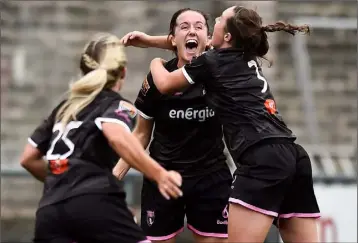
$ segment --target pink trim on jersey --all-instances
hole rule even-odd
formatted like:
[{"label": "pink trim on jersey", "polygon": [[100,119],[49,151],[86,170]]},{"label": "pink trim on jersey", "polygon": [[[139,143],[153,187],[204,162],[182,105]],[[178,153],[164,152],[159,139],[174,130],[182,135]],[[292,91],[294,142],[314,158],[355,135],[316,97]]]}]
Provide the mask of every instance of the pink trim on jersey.
[{"label": "pink trim on jersey", "polygon": [[144,240],[139,242],[137,243],[153,243],[149,240]]},{"label": "pink trim on jersey", "polygon": [[249,204],[238,199],[233,198],[229,198],[229,202],[239,204],[254,211],[267,215],[277,217],[278,215],[278,213],[271,211],[270,211],[263,209],[257,207]]},{"label": "pink trim on jersey", "polygon": [[147,239],[150,240],[157,241],[155,240],[159,241],[162,240],[166,240],[170,239],[174,237],[178,234],[184,231],[184,227],[175,232],[171,234],[170,235],[157,237],[158,236],[147,236]]},{"label": "pink trim on jersey", "polygon": [[281,214],[280,213],[279,218],[290,218],[294,217],[303,218],[317,218],[321,217],[321,214],[319,213],[290,213],[288,214]]},{"label": "pink trim on jersey", "polygon": [[202,236],[209,237],[224,238],[228,238],[228,234],[216,233],[210,233],[202,232],[196,229],[192,226],[188,224],[187,225],[188,229],[189,229],[195,233]]}]

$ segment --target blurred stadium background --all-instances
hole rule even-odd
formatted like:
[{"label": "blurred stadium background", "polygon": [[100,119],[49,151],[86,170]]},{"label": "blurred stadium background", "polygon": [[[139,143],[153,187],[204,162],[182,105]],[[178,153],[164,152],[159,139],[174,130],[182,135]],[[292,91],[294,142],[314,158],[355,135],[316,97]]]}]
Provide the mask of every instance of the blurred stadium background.
[{"label": "blurred stadium background", "polygon": [[[271,51],[268,56],[274,61],[273,67],[267,69],[264,61],[265,74],[270,83],[278,102],[278,107],[289,125],[298,136],[298,141],[304,145],[312,156],[315,179],[316,194],[322,210],[322,217],[319,224],[321,242],[357,242],[357,187],[356,183],[357,169],[357,56],[357,2],[270,1],[194,1],[190,2],[168,1],[162,4],[158,2],[131,1],[1,1],[1,222],[1,242],[30,242],[33,232],[35,211],[43,187],[19,167],[18,158],[28,136],[33,129],[55,105],[68,86],[68,82],[74,79],[78,73],[78,62],[81,51],[89,36],[96,31],[107,31],[122,36],[129,31],[138,30],[154,35],[167,33],[171,15],[181,7],[190,7],[200,9],[207,12],[214,17],[227,7],[236,4],[256,7],[266,23],[278,20],[309,24],[312,28],[312,35],[292,37],[286,34],[270,34]],[[170,52],[155,49],[144,49],[128,48],[129,70],[123,95],[133,101],[148,70],[151,59],[158,56],[169,58],[173,57]],[[132,171],[126,179],[128,201],[138,214],[140,202],[141,176]],[[266,242],[279,242],[277,232],[273,229]],[[187,231],[179,237],[186,242],[191,242],[191,234]]]}]

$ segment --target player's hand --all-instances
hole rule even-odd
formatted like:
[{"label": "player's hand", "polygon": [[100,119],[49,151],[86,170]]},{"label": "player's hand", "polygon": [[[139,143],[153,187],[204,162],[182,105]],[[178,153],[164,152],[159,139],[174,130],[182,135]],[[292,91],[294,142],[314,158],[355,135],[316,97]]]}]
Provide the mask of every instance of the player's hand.
[{"label": "player's hand", "polygon": [[182,183],[182,178],[180,174],[174,171],[171,171],[163,170],[158,176],[157,182],[160,193],[168,200],[170,200],[170,198],[177,198],[183,195],[182,191],[181,191],[180,187]]},{"label": "player's hand", "polygon": [[120,41],[124,46],[132,46],[136,47],[147,48],[149,47],[148,44],[150,36],[143,32],[137,31],[132,31],[123,36]]}]

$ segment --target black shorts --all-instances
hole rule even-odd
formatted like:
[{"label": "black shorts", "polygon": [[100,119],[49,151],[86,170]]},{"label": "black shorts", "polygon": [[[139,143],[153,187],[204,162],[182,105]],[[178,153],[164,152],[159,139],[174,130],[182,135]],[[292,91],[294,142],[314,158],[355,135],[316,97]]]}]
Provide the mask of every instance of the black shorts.
[{"label": "black shorts", "polygon": [[228,201],[231,189],[232,176],[228,167],[226,167],[206,175],[189,178],[183,178],[182,188],[184,196],[176,200],[166,200],[160,193],[156,185],[147,179],[143,180],[141,214],[141,226],[149,240],[166,240],[174,237],[184,230],[184,217],[187,216],[187,227],[195,233],[202,236],[223,238],[227,238],[227,233]]},{"label": "black shorts", "polygon": [[35,233],[34,242],[43,243],[75,243],[118,242],[134,243],[143,242],[150,242],[146,237],[144,233],[134,221],[133,216],[127,207],[124,194],[103,195],[101,194],[90,194],[71,198],[59,203],[43,207],[38,210],[36,214]]},{"label": "black shorts", "polygon": [[230,203],[236,203],[258,212],[278,218],[305,217],[313,218],[320,217],[320,212],[315,195],[313,185],[311,162],[307,152],[299,145],[288,141],[284,144],[282,140],[272,140],[268,142],[254,146],[244,153],[240,160],[240,164],[234,174],[234,178],[232,186],[233,191],[229,199]]}]

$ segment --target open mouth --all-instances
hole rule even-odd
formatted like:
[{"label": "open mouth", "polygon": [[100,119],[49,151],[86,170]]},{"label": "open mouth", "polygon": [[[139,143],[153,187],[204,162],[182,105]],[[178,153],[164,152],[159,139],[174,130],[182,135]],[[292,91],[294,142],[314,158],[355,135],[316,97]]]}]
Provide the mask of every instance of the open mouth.
[{"label": "open mouth", "polygon": [[186,41],[185,45],[186,49],[189,53],[193,53],[196,52],[198,46],[198,42],[196,40],[190,39]]}]

